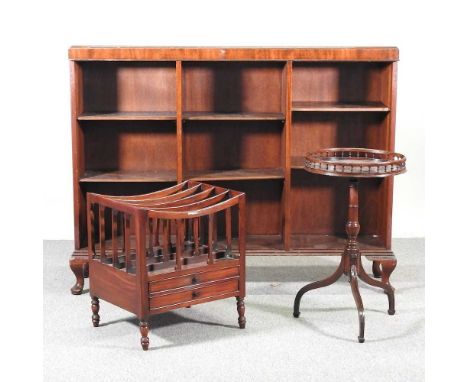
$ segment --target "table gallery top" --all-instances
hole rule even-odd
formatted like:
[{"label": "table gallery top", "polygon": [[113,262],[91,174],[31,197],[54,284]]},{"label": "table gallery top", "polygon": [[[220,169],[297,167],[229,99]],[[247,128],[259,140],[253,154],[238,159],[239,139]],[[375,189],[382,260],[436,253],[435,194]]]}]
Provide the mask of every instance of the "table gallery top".
[{"label": "table gallery top", "polygon": [[398,153],[381,150],[368,149],[362,148],[327,148],[308,153],[305,158],[305,169],[309,172],[322,175],[346,177],[361,178],[386,177],[400,174],[406,172],[406,159],[404,155]]}]

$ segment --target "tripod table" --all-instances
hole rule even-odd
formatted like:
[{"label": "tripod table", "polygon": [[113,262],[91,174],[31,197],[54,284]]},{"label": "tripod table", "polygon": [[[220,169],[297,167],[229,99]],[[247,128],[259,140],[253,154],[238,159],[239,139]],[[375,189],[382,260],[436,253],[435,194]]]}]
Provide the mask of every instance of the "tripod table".
[{"label": "tripod table", "polygon": [[[381,281],[371,277],[364,270],[361,260],[361,254],[357,240],[360,228],[358,216],[359,209],[358,196],[359,179],[364,178],[389,177],[404,173],[406,169],[406,158],[400,154],[386,151],[360,148],[329,148],[307,154],[305,161],[305,170],[311,173],[332,176],[345,177],[349,179],[348,216],[346,225],[347,241],[338,267],[332,275],[325,279],[308,284],[300,289],[296,296],[294,304],[294,317],[298,318],[300,314],[299,310],[301,298],[306,292],[333,284],[344,274],[349,277],[352,293],[357,307],[359,318],[359,334],[358,339],[360,343],[364,342],[364,333],[365,323],[364,308],[358,286],[358,278],[368,284],[373,286],[382,288],[388,296],[389,305],[388,314],[393,315],[395,311],[394,290],[387,278]],[[385,262],[382,262],[382,267],[385,267]]]}]

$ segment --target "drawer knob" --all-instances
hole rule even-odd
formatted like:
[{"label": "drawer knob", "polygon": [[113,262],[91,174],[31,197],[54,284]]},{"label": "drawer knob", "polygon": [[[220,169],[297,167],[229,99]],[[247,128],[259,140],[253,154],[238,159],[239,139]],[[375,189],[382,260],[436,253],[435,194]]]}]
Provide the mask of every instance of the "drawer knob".
[{"label": "drawer knob", "polygon": [[192,298],[195,298],[199,296],[199,293],[197,291],[193,291],[192,294]]},{"label": "drawer knob", "polygon": [[195,284],[198,283],[198,279],[194,276],[191,281],[193,283],[191,284]]}]

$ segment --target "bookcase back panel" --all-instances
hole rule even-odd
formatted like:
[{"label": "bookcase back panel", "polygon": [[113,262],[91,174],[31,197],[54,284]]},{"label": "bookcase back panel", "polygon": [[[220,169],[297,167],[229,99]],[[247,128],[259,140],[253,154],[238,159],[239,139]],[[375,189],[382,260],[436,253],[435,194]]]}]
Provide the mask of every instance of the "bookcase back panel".
[{"label": "bookcase back panel", "polygon": [[321,113],[295,113],[293,117],[291,154],[294,157],[305,156],[308,152],[324,148],[335,147],[358,147],[378,149],[385,149],[387,143],[388,133],[386,129],[386,122],[387,114],[377,113],[356,112],[348,113]]},{"label": "bookcase back panel", "polygon": [[263,121],[192,121],[184,124],[184,138],[183,147],[184,169],[189,170],[199,170],[212,169],[225,170],[243,168],[270,168],[281,167],[282,155],[281,133],[283,128],[281,122]]},{"label": "bookcase back panel", "polygon": [[392,66],[387,63],[359,63],[294,63],[293,72],[292,97],[293,102],[300,101],[329,102],[381,102],[386,105],[390,105],[390,81],[389,72]]},{"label": "bookcase back panel", "polygon": [[262,62],[258,63],[252,62],[190,62],[183,64],[183,110],[190,112],[223,112],[227,113],[242,112],[258,112],[273,113],[282,111],[282,88],[284,63],[272,62]]},{"label": "bookcase back panel", "polygon": [[143,121],[105,121],[97,122],[82,123],[84,132],[85,170],[90,171],[119,170],[129,171],[170,170],[176,170],[176,134],[175,123],[168,121],[151,122]]},{"label": "bookcase back panel", "polygon": [[176,78],[175,63],[155,62],[91,62],[81,64],[83,72],[83,99],[85,112],[126,112],[171,111],[176,112]]},{"label": "bookcase back panel", "polygon": [[123,196],[130,195],[139,195],[152,192],[170,187],[176,184],[173,182],[141,182],[109,183],[104,182],[100,183],[82,183],[81,188],[84,193],[89,192],[97,193],[107,195]]},{"label": "bookcase back panel", "polygon": [[[283,182],[276,180],[256,180],[254,181],[227,181],[209,182],[222,187],[228,187],[234,190],[245,192],[247,196],[246,205],[247,205],[246,214],[247,235],[280,235],[282,225],[281,218],[281,198],[283,187]],[[237,236],[237,221],[233,222],[233,232]]]},{"label": "bookcase back panel", "polygon": [[[294,218],[292,222],[292,234],[317,234],[336,235],[345,234],[345,225],[347,214],[347,202],[348,180],[344,178],[316,175],[299,169],[292,172],[291,202],[292,214]],[[380,179],[373,179],[360,182],[360,205],[359,218],[361,227],[360,234],[367,235],[382,235],[379,222],[383,218],[380,214],[382,210],[382,202],[385,191],[384,181]]]}]

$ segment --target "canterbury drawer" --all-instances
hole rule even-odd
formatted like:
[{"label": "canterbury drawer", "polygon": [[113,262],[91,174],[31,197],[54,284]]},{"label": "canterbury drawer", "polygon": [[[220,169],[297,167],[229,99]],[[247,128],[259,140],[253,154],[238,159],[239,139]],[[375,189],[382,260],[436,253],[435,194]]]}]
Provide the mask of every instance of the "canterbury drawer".
[{"label": "canterbury drawer", "polygon": [[149,293],[164,291],[168,291],[172,289],[214,281],[220,280],[232,277],[239,276],[239,267],[230,267],[232,268],[227,268],[204,272],[190,274],[186,275],[153,282],[150,282],[149,287]]},{"label": "canterbury drawer", "polygon": [[217,282],[214,282],[194,287],[183,288],[175,292],[173,291],[166,291],[170,293],[161,292],[150,296],[150,309],[155,309],[169,305],[170,305],[218,296],[231,292],[235,292],[239,290],[239,280],[238,276],[233,278]]}]

